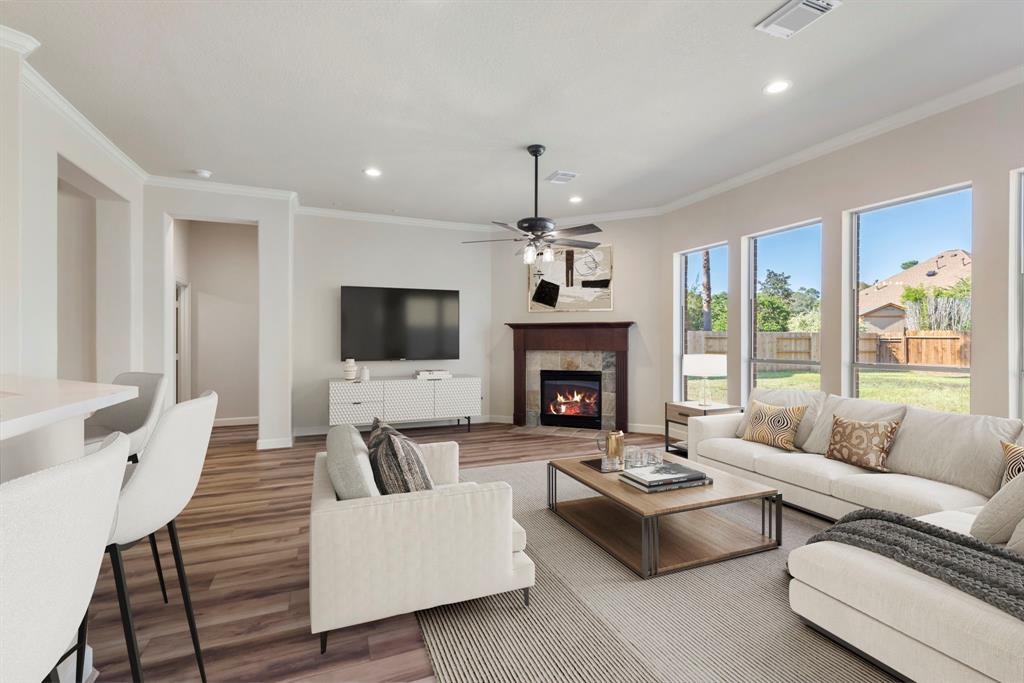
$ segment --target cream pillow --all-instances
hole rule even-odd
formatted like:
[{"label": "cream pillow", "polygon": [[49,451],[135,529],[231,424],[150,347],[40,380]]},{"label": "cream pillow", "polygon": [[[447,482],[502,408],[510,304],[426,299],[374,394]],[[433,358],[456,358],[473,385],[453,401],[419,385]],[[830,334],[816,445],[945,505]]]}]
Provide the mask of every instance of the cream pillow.
[{"label": "cream pillow", "polygon": [[753,400],[748,424],[742,439],[791,451],[796,449],[794,442],[802,419],[808,406],[776,406]]},{"label": "cream pillow", "polygon": [[971,535],[983,541],[996,544],[1007,543],[1024,520],[1024,476],[1019,476],[1012,479],[1004,486],[985,504],[976,517],[970,529]]}]

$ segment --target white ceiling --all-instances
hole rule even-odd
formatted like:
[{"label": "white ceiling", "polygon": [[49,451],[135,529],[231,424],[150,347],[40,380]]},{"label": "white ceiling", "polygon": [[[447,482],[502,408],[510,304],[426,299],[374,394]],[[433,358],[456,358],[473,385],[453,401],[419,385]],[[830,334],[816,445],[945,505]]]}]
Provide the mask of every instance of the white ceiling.
[{"label": "white ceiling", "polygon": [[[1013,0],[973,1],[850,0],[787,42],[752,29],[783,0],[726,2],[251,2],[3,2],[0,22],[36,37],[43,44],[28,61],[149,174],[187,177],[189,168],[210,168],[220,182],[296,190],[303,205],[465,222],[512,220],[531,213],[531,160],[521,147],[536,141],[548,145],[541,176],[557,168],[581,173],[568,185],[541,184],[541,215],[556,216],[600,213],[661,205],[1024,63],[1024,3]],[[779,76],[794,81],[792,91],[772,98],[761,94],[762,85]],[[361,173],[371,164],[385,173],[373,181]],[[579,206],[566,202],[573,193],[585,197]]]}]

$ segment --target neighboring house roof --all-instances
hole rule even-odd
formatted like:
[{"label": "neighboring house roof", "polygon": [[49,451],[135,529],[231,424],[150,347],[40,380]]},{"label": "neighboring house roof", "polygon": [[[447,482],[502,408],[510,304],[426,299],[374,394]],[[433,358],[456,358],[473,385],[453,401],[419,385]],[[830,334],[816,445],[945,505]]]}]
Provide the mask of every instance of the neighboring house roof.
[{"label": "neighboring house roof", "polygon": [[882,310],[887,309],[893,310],[898,313],[904,313],[906,309],[903,305],[892,303],[887,303],[869,310],[860,310],[860,316],[866,316],[877,313]]},{"label": "neighboring house roof", "polygon": [[944,251],[909,268],[860,290],[858,307],[859,315],[865,315],[887,305],[894,305],[902,307],[902,295],[906,287],[946,288],[954,286],[962,279],[971,278],[971,254],[965,250],[955,249]]}]

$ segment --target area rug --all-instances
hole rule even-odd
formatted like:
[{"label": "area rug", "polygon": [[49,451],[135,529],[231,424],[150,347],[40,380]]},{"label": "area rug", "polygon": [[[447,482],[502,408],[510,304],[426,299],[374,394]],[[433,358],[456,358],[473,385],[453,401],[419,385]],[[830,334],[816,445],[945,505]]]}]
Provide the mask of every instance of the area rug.
[{"label": "area rug", "polygon": [[[802,683],[809,681],[892,681],[888,675],[807,627],[788,608],[786,554],[828,523],[788,508],[783,511],[783,548],[650,579],[642,580],[546,508],[546,463],[538,461],[463,471],[463,478],[476,481],[507,481],[514,490],[514,516],[527,531],[527,552],[537,564],[537,580],[529,607],[523,607],[520,593],[515,592],[421,612],[416,614],[439,682],[504,681],[553,683],[563,681],[783,681]],[[746,502],[719,508],[722,514],[757,528],[760,522],[760,504]],[[592,495],[591,491],[560,474],[559,500]]]}]

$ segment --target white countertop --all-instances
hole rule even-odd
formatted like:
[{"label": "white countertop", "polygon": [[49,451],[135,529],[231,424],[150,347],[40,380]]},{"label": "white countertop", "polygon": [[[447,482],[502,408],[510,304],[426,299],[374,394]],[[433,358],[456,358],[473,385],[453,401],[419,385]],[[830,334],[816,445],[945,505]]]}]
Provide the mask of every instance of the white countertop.
[{"label": "white countertop", "polygon": [[74,417],[83,417],[99,409],[136,398],[138,394],[138,387],[105,384],[48,378],[28,377],[16,375],[0,375],[0,440],[11,438]]}]

